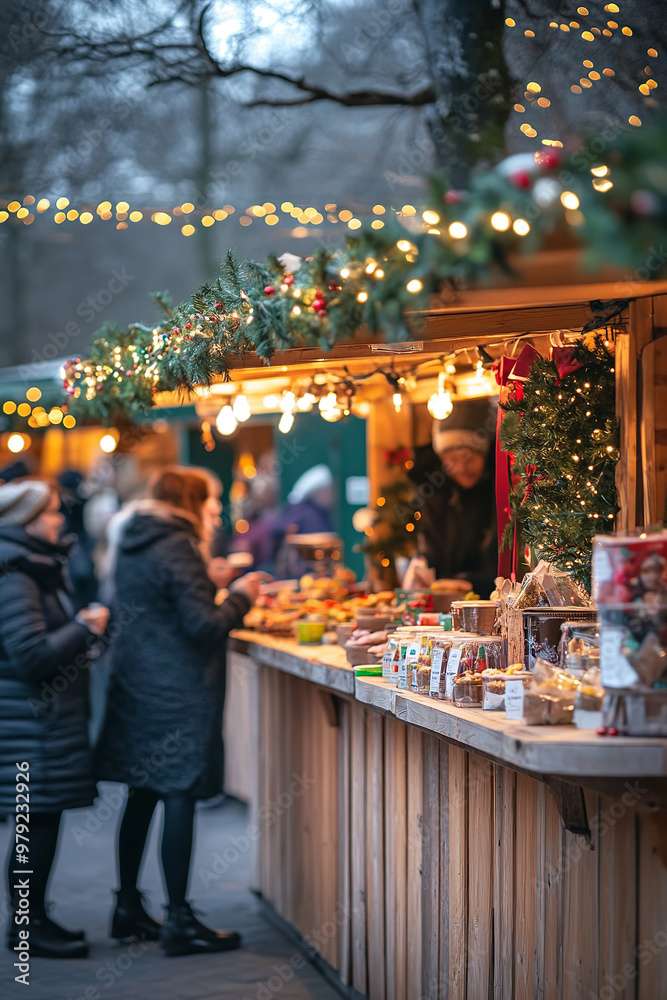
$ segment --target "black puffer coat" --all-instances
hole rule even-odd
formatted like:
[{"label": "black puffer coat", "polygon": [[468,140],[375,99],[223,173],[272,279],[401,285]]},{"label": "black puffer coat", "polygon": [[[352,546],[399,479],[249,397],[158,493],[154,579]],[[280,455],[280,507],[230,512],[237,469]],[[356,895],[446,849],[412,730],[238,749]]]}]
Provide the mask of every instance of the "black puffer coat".
[{"label": "black puffer coat", "polygon": [[88,668],[87,651],[93,639],[87,628],[74,620],[64,575],[67,547],[48,544],[29,535],[20,526],[0,527],[0,814],[14,813],[16,763],[26,761],[30,764],[30,812],[52,812],[89,805],[95,796],[90,747],[88,741]]},{"label": "black puffer coat", "polygon": [[112,672],[106,716],[97,752],[99,778],[151,789],[162,795],[188,790],[197,798],[209,798],[222,790],[223,776],[222,720],[225,688],[225,640],[230,630],[239,626],[250,605],[243,594],[232,594],[219,608],[214,604],[215,588],[208,577],[192,523],[173,510],[156,503],[153,513],[136,513],[125,526],[120,538],[115,570],[112,634]]}]

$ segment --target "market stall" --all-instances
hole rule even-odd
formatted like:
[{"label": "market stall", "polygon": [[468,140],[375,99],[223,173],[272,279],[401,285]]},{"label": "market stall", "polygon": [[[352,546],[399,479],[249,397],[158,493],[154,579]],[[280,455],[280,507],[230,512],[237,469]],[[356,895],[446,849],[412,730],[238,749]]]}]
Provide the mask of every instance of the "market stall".
[{"label": "market stall", "polygon": [[[244,678],[253,766],[245,766],[240,791],[251,801],[255,883],[271,912],[309,946],[339,984],[353,993],[373,997],[505,997],[658,996],[666,971],[667,872],[664,844],[667,797],[667,741],[663,738],[597,735],[596,728],[535,724],[404,688],[383,676],[359,676],[341,645],[300,645],[292,635],[274,636],[264,627],[236,634],[231,670]],[[665,378],[661,360],[646,382],[646,355],[664,360],[660,340],[667,317],[662,286],[623,303],[614,323],[616,396],[621,440],[616,468],[619,528],[640,524],[664,492],[664,467],[655,462],[663,436],[647,416]],[[525,305],[490,305],[444,309],[429,315],[411,361],[468,346],[501,344],[501,353],[522,333],[543,349],[549,335],[565,326],[594,324],[604,311],[570,289],[553,289],[548,305],[544,288],[527,290]],[[410,406],[398,413],[386,391],[370,398],[368,446],[372,496],[376,496],[388,472],[382,460],[408,427]],[[340,363],[365,370],[374,356],[369,346],[354,345]],[[248,731],[238,732],[228,718],[230,757],[247,756]],[[334,367],[331,359],[282,357],[299,365]],[[611,289],[597,285],[595,299],[609,301]],[[262,376],[263,370],[242,370],[243,380]]]}]

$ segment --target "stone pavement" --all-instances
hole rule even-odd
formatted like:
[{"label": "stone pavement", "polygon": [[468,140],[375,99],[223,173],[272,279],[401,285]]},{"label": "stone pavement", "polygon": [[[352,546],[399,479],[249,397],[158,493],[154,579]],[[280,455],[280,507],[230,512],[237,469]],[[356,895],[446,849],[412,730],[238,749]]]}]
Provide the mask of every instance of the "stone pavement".
[{"label": "stone pavement", "polygon": [[[67,926],[85,928],[92,946],[91,957],[81,961],[32,960],[30,988],[14,983],[13,955],[3,946],[7,904],[3,894],[1,908],[3,936],[0,952],[0,996],[4,1000],[25,995],[32,1000],[252,1000],[335,1000],[338,994],[265,917],[248,888],[249,861],[245,838],[246,810],[235,801],[216,808],[198,810],[196,845],[189,896],[211,926],[239,929],[246,945],[241,951],[226,954],[165,959],[156,944],[117,945],[106,936],[115,881],[113,849],[119,809],[118,786],[105,785],[95,808],[68,812],[49,896],[56,903],[53,916]],[[148,895],[149,909],[160,919],[163,895],[157,852],[159,817],[155,816],[140,886]],[[0,858],[4,864],[10,824],[0,824]]]}]

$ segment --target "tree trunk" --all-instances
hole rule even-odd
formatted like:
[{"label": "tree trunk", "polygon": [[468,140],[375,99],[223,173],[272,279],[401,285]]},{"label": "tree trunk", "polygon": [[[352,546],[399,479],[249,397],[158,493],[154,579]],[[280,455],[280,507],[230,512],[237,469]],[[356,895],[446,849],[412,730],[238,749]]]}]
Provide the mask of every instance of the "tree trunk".
[{"label": "tree trunk", "polygon": [[428,113],[429,124],[438,162],[446,171],[453,185],[464,185],[471,166],[480,162],[497,162],[504,150],[504,131],[510,110],[511,82],[503,51],[505,0],[413,0],[423,33],[432,77],[438,100]]}]

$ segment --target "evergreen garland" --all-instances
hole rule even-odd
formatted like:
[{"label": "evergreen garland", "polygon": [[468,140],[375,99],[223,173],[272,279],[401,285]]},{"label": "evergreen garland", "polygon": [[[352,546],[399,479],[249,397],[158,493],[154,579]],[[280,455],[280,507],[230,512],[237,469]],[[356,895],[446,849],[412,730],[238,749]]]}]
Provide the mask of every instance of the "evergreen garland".
[{"label": "evergreen garland", "polygon": [[531,546],[535,559],[543,558],[568,571],[585,586],[590,587],[592,535],[613,530],[617,504],[615,481],[615,467],[619,457],[615,413],[614,357],[610,345],[599,335],[581,340],[571,351],[573,372],[560,376],[554,359],[539,359],[533,365],[529,377],[513,398],[501,405],[505,411],[501,432],[501,444],[513,457],[514,483],[510,499],[512,516],[511,534],[515,525],[519,527],[522,541]]},{"label": "evergreen garland", "polygon": [[555,148],[536,153],[530,168],[509,173],[501,166],[472,175],[468,191],[451,191],[442,179],[434,181],[430,209],[420,217],[389,218],[382,229],[367,226],[350,235],[341,251],[320,250],[290,274],[274,257],[263,263],[240,261],[229,251],[216,277],[175,308],[163,293],[155,297],[167,317],[152,329],[136,323],[125,330],[106,326],[96,336],[88,359],[75,358],[66,365],[65,387],[71,410],[80,418],[105,423],[126,423],[150,409],[155,391],[185,389],[228,377],[231,360],[251,351],[269,363],[276,351],[308,345],[326,351],[340,341],[350,340],[362,329],[391,343],[419,335],[419,313],[447,283],[484,281],[500,270],[510,274],[509,254],[538,249],[552,230],[565,223],[573,225],[594,264],[611,260],[634,269],[640,277],[653,278],[667,271],[663,237],[667,216],[667,120],[661,120],[651,129],[630,129],[626,135],[595,139],[564,161]]}]

